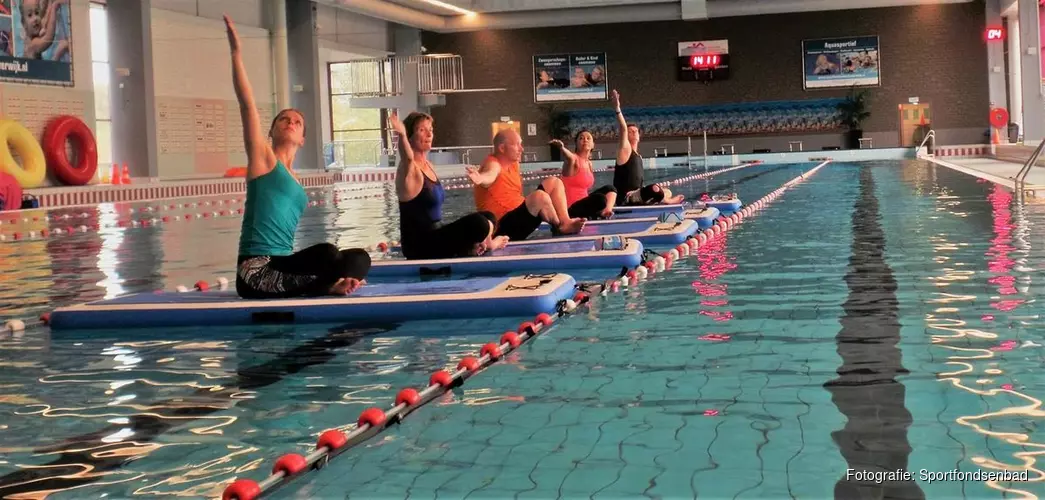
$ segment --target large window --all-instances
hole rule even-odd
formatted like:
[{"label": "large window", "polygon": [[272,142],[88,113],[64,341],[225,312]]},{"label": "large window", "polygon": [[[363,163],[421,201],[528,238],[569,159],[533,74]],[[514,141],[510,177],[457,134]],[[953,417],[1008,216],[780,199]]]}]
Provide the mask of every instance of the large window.
[{"label": "large window", "polygon": [[92,69],[94,89],[95,113],[95,131],[98,153],[99,169],[106,169],[113,162],[112,149],[110,92],[110,76],[107,17],[105,5],[92,2],[90,6],[90,20]]},{"label": "large window", "polygon": [[349,94],[360,85],[346,63],[328,63],[328,70],[330,97],[330,117],[335,159],[337,163],[344,166],[377,165],[380,161],[380,156],[386,144],[383,131],[385,113],[383,109],[353,107]]}]

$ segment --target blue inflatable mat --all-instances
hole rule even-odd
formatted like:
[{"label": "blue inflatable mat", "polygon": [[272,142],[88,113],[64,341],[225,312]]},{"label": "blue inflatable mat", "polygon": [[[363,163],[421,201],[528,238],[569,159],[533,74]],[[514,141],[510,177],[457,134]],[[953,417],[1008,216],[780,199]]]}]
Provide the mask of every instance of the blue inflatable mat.
[{"label": "blue inflatable mat", "polygon": [[408,260],[400,259],[374,260],[369,273],[370,277],[465,273],[470,274],[541,271],[549,272],[576,269],[589,269],[633,267],[641,263],[643,244],[637,240],[628,240],[624,248],[620,250],[605,250],[597,248],[595,239],[568,241],[548,240],[526,240],[482,256],[447,259]]},{"label": "blue inflatable mat", "polygon": [[729,199],[731,200],[712,201],[702,202],[707,206],[716,208],[724,215],[731,215],[742,207],[742,202],[738,199]]},{"label": "blue inflatable mat", "polygon": [[554,312],[559,301],[572,297],[576,283],[573,277],[565,274],[549,274],[491,278],[478,278],[447,281],[410,283],[369,284],[350,295],[342,297],[329,296],[310,298],[252,300],[239,298],[234,290],[178,293],[174,292],[143,293],[56,309],[51,315],[50,323],[52,330],[196,326],[223,326],[268,323],[345,323],[375,321],[397,321],[455,318],[518,317]]},{"label": "blue inflatable mat", "polygon": [[509,246],[524,244],[534,241],[543,241],[548,238],[557,241],[567,241],[599,239],[605,236],[619,236],[640,241],[645,246],[673,246],[683,242],[699,230],[698,223],[694,220],[684,219],[680,221],[674,220],[666,222],[659,222],[655,220],[645,220],[623,221],[613,224],[586,224],[580,234],[553,236],[547,227],[540,231],[534,239],[514,242],[510,242]]},{"label": "blue inflatable mat", "polygon": [[635,206],[619,206],[614,208],[614,213],[613,218],[617,219],[628,218],[640,218],[657,217],[663,213],[682,213],[685,208],[683,204],[659,204],[655,205]]},{"label": "blue inflatable mat", "polygon": [[[622,220],[612,224],[602,224],[587,222],[579,233],[564,236],[599,236],[632,234],[644,232],[656,224],[656,219],[652,220]],[[543,226],[529,241],[539,238],[554,238],[549,227]]]},{"label": "blue inflatable mat", "polygon": [[[701,230],[712,226],[721,213],[718,209],[711,207],[705,208],[692,208],[676,214],[685,219],[696,220]],[[594,225],[609,225],[615,227],[624,227],[620,224],[626,224],[640,221],[653,222],[658,221],[662,213],[640,218],[618,218],[591,220],[586,223],[586,227]],[[549,227],[546,223],[542,223],[541,229],[546,229]],[[666,220],[675,220],[670,218]]]}]

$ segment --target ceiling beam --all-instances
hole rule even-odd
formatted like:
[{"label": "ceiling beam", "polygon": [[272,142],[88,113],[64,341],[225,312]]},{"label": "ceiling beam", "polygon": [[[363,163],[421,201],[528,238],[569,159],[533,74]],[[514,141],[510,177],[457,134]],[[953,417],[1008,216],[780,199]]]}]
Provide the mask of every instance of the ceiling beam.
[{"label": "ceiling beam", "polygon": [[909,6],[933,4],[951,4],[968,3],[976,0],[820,0],[669,0],[659,3],[644,3],[628,5],[607,5],[585,8],[567,8],[484,13],[473,16],[442,16],[421,11],[383,0],[316,0],[346,10],[391,22],[435,32],[460,32],[496,29],[512,29],[634,22],[678,20],[702,20],[714,18],[802,12]]},{"label": "ceiling beam", "polygon": [[681,18],[688,21],[699,20],[704,20],[708,19],[708,15],[707,0],[681,0]]}]

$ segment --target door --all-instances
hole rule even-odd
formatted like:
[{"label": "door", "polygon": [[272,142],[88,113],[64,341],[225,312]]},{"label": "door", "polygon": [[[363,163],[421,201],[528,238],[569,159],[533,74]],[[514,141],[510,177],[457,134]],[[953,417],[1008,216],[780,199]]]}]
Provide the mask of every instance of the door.
[{"label": "door", "polygon": [[899,104],[900,131],[900,147],[915,147],[919,146],[931,127],[931,120],[930,107],[929,103],[919,103],[915,104]]}]

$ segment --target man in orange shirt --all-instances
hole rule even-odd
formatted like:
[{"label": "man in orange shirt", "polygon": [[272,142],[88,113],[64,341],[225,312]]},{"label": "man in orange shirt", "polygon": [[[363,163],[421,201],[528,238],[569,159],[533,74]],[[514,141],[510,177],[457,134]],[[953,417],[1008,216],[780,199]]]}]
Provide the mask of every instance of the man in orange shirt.
[{"label": "man in orange shirt", "polygon": [[475,186],[474,191],[477,210],[492,213],[497,223],[496,236],[506,236],[511,240],[523,240],[536,231],[542,221],[546,221],[558,234],[575,234],[581,230],[585,222],[584,218],[571,218],[568,213],[564,187],[559,177],[549,177],[543,180],[540,186],[528,196],[523,196],[523,187],[519,165],[523,151],[521,136],[513,130],[503,130],[494,137],[494,152],[484,160],[479,168],[467,167],[468,176]]}]

